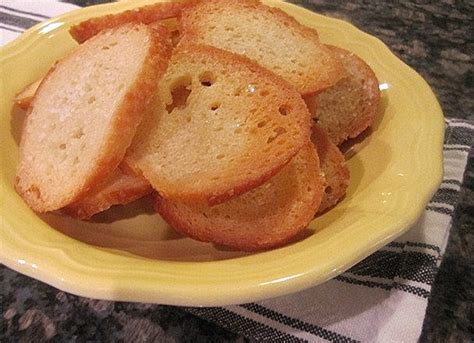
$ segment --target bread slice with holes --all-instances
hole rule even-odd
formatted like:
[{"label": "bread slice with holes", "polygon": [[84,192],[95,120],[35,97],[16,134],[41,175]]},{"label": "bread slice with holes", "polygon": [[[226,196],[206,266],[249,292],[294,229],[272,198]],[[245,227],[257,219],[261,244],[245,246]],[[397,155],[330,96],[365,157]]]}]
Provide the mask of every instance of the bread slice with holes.
[{"label": "bread slice with holes", "polygon": [[341,48],[329,46],[331,50],[342,62],[347,72],[345,77],[340,80],[337,84],[314,97],[317,98],[309,101],[316,101],[317,106],[313,107],[313,112],[319,124],[328,134],[331,140],[337,145],[339,145],[346,140],[357,136],[374,123],[378,110],[380,99],[379,83],[376,76],[372,70],[363,60],[353,53]]},{"label": "bread slice with holes", "polygon": [[155,207],[158,213],[176,230],[200,241],[216,243],[242,250],[252,251],[273,248],[287,243],[305,229],[317,210],[323,196],[324,180],[321,175],[317,153],[313,145],[309,143],[303,147],[297,155],[277,174],[261,186],[229,201],[215,206],[209,206],[202,204],[188,204],[157,197]]},{"label": "bread slice with holes", "polygon": [[256,61],[293,84],[301,94],[309,94],[318,92],[333,85],[342,77],[343,71],[341,64],[320,41],[315,30],[302,25],[293,18],[279,9],[266,6],[255,0],[203,0],[191,2],[183,9],[179,17],[179,25],[182,36],[180,44],[195,43],[210,45],[236,53],[244,55]]},{"label": "bread slice with holes", "polygon": [[141,24],[130,24],[104,31],[75,49],[51,69],[37,90],[23,129],[19,151],[20,155],[16,178],[16,190],[34,211],[43,212],[59,209],[81,198],[118,166],[129,146],[157,85],[157,81],[166,68],[171,50],[169,37]]},{"label": "bread slice with holes", "polygon": [[159,2],[134,9],[89,19],[71,27],[69,31],[71,35],[78,43],[82,43],[96,35],[101,31],[123,25],[129,23],[135,23],[150,24],[167,19],[174,18],[179,14],[185,2],[181,1],[175,1],[171,2]]},{"label": "bread slice with holes", "polygon": [[350,177],[349,169],[347,168],[344,156],[339,149],[330,139],[325,130],[320,127],[316,123],[313,127],[312,135],[311,139],[317,149],[319,158],[321,171],[324,175],[326,182],[325,192],[320,206],[317,213],[321,213],[331,208],[344,198],[347,189],[349,185]]},{"label": "bread slice with holes", "polygon": [[75,218],[84,220],[89,219],[94,215],[104,211],[115,205],[124,205],[150,194],[153,190],[150,184],[142,178],[135,175],[124,173],[120,168],[116,168],[110,175],[90,191],[86,196],[64,208],[63,211],[69,215]]},{"label": "bread slice with holes", "polygon": [[310,137],[311,123],[310,115],[301,97],[295,89],[284,80],[245,57],[212,47],[199,45],[188,45],[175,49],[167,71],[159,84],[155,109],[144,120],[125,158],[126,163],[134,170],[141,173],[163,197],[181,201],[219,203],[258,186],[267,180],[289,162]]}]

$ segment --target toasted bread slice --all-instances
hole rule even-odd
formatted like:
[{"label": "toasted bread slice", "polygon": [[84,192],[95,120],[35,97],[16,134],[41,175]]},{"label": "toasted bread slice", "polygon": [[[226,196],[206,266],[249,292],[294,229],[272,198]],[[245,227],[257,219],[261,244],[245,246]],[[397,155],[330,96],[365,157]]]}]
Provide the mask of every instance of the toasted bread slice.
[{"label": "toasted bread slice", "polygon": [[373,124],[377,114],[380,98],[379,83],[373,71],[364,61],[354,54],[346,50],[332,46],[330,46],[331,51],[341,60],[347,72],[347,76],[342,79],[335,85],[316,96],[317,100],[316,114],[318,122],[322,128],[326,130],[330,138],[336,145],[340,145],[345,140],[356,137],[363,131]]},{"label": "toasted bread slice", "polygon": [[144,119],[128,152],[125,159],[132,169],[140,172],[162,196],[181,201],[203,201],[214,204],[224,201],[259,185],[266,181],[286,164],[310,138],[311,122],[310,115],[301,97],[292,86],[282,79],[245,57],[212,47],[188,45],[174,50],[167,72],[160,82],[154,111]]},{"label": "toasted bread slice", "polygon": [[159,214],[176,230],[200,241],[216,243],[247,251],[266,249],[283,245],[305,229],[317,210],[323,196],[324,180],[321,176],[317,154],[314,147],[311,143],[304,146],[296,156],[277,174],[261,186],[229,201],[212,207],[206,205],[181,203],[168,200],[158,196],[156,200],[155,207]]},{"label": "toasted bread slice", "polygon": [[128,23],[135,23],[150,24],[158,21],[175,17],[179,14],[185,2],[172,1],[174,2],[160,2],[135,9],[89,19],[71,27],[69,31],[71,35],[78,43],[82,43],[94,36],[103,30],[119,26]]},{"label": "toasted bread slice", "polygon": [[318,97],[313,95],[306,95],[308,96],[303,96],[303,98],[311,115],[314,120],[317,120],[318,116],[318,110],[317,112],[318,106]]},{"label": "toasted bread slice", "polygon": [[183,9],[179,17],[179,25],[182,36],[180,44],[194,43],[210,45],[249,57],[282,77],[294,85],[301,94],[310,94],[320,91],[333,85],[342,77],[343,71],[342,65],[320,41],[315,31],[300,24],[294,19],[281,10],[266,6],[255,0],[203,0],[191,2]]},{"label": "toasted bread slice", "polygon": [[317,125],[314,125],[311,139],[317,149],[320,162],[320,168],[326,180],[326,186],[322,202],[317,213],[321,213],[337,204],[344,196],[348,187],[350,178],[350,174],[345,162],[344,156],[339,149],[330,139],[325,131]]},{"label": "toasted bread slice", "polygon": [[170,38],[158,34],[147,26],[140,24],[129,24],[113,29],[104,31],[78,47],[51,69],[37,90],[23,129],[20,147],[20,162],[17,170],[16,185],[17,192],[23,197],[30,207],[39,212],[55,210],[66,206],[79,199],[117,167],[129,146],[157,85],[157,80],[166,68],[171,49]]},{"label": "toasted bread slice", "polygon": [[15,96],[14,101],[21,109],[26,110],[28,109],[42,80],[43,79],[40,79],[33,82],[28,85],[19,93]]},{"label": "toasted bread slice", "polygon": [[120,168],[116,168],[106,179],[95,187],[84,197],[63,209],[64,212],[73,217],[84,220],[89,219],[96,214],[106,210],[115,205],[124,205],[150,194],[153,190],[150,184],[142,178],[137,176],[124,173]]}]

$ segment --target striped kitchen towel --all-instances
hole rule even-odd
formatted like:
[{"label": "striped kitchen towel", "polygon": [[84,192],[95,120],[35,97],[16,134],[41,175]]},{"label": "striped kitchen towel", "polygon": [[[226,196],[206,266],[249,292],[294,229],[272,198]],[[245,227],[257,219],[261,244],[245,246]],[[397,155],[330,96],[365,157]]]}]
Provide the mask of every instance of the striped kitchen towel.
[{"label": "striped kitchen towel", "polygon": [[[287,342],[318,341],[351,342],[355,341],[374,342],[415,342],[419,337],[431,288],[446,245],[467,159],[472,143],[474,124],[461,120],[447,119],[444,152],[444,163],[445,171],[443,183],[428,205],[424,214],[410,231],[378,251],[338,277],[319,286],[294,294],[258,302],[231,306],[210,308],[185,308],[191,313],[216,323],[221,326],[255,340],[283,341]],[[27,28],[48,18],[76,8],[74,5],[50,0],[24,0],[20,1],[2,0],[0,7],[0,20],[1,46],[11,41]]]},{"label": "striped kitchen towel", "polygon": [[78,6],[67,3],[60,2],[52,0],[2,0],[0,3],[0,46],[2,46],[13,40],[25,30],[41,22],[50,18],[78,8]]},{"label": "striped kitchen towel", "polygon": [[469,152],[473,142],[474,124],[463,120],[446,119],[446,129],[444,149],[444,178],[440,187],[427,206],[424,214],[413,228],[405,234],[334,279],[316,287],[294,294],[248,304],[211,308],[188,308],[189,312],[212,321],[230,330],[258,340],[297,342],[305,341],[362,342],[416,342],[420,335],[430,292],[446,246]]}]

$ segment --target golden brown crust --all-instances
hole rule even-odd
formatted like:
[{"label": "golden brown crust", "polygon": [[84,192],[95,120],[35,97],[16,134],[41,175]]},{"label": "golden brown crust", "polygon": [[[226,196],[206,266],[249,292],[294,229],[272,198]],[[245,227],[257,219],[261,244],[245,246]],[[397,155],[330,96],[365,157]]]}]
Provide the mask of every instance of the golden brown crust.
[{"label": "golden brown crust", "polygon": [[307,144],[300,151],[279,173],[262,185],[240,196],[221,204],[210,207],[206,205],[180,203],[165,199],[159,196],[156,197],[155,208],[166,221],[175,229],[197,240],[225,245],[242,250],[251,251],[274,248],[287,243],[304,230],[313,217],[322,199],[324,181],[320,174],[318,158],[313,144]]},{"label": "golden brown crust", "polygon": [[42,80],[43,79],[40,79],[33,82],[28,85],[20,92],[15,96],[14,101],[17,106],[24,110],[27,110],[32,102],[35,94]]},{"label": "golden brown crust", "polygon": [[303,96],[303,100],[305,101],[307,107],[310,114],[313,119],[317,119],[318,117],[318,110],[317,112],[318,106],[318,97],[313,95],[306,95],[308,96]]},{"label": "golden brown crust", "polygon": [[380,99],[380,94],[378,81],[373,71],[363,60],[353,53],[344,49],[332,46],[328,46],[335,56],[341,60],[347,73],[345,77],[332,87],[322,92],[316,96],[318,104],[317,113],[318,122],[327,132],[330,138],[336,145],[340,145],[343,141],[357,136],[368,127],[372,125],[377,115]]},{"label": "golden brown crust", "polygon": [[137,128],[147,109],[151,101],[157,86],[157,82],[165,72],[171,55],[172,47],[171,38],[167,29],[163,27],[161,30],[154,29],[153,42],[149,52],[149,57],[146,61],[139,75],[137,75],[135,84],[130,87],[130,91],[126,94],[125,98],[120,107],[118,108],[115,121],[109,135],[106,139],[102,155],[97,160],[97,174],[84,194],[101,181],[111,170],[110,165],[114,166],[112,170],[116,168],[122,160],[136,132]]},{"label": "golden brown crust", "polygon": [[[16,191],[32,209],[38,212],[42,212],[53,211],[49,209],[45,209],[44,203],[46,199],[44,199],[38,186],[34,182],[34,177],[31,176],[34,172],[28,162],[25,162],[25,156],[24,147],[27,136],[25,133],[27,129],[30,115],[35,107],[35,95],[41,93],[42,89],[54,72],[59,62],[55,62],[51,67],[46,74],[40,81],[33,97],[27,109],[23,123],[21,133],[19,148],[20,161],[17,167],[14,186]],[[55,209],[58,209],[62,206],[59,206]]]},{"label": "golden brown crust", "polygon": [[110,175],[94,188],[84,197],[63,209],[65,213],[75,218],[83,220],[89,219],[94,215],[104,211],[115,205],[124,205],[150,194],[153,190],[150,184],[145,180],[137,176],[124,173],[120,168],[116,168]]},{"label": "golden brown crust", "polygon": [[165,71],[171,54],[172,46],[169,32],[164,28],[157,30],[155,26],[152,37],[153,42],[150,48],[149,54],[149,58],[147,58],[139,75],[137,75],[135,83],[130,87],[130,91],[125,95],[124,100],[121,105],[117,110],[115,118],[110,134],[105,140],[105,142],[102,155],[97,159],[96,172],[95,177],[91,179],[90,184],[76,199],[80,199],[82,194],[86,194],[109,174],[110,170],[114,170],[122,160],[135,134],[137,127],[141,120],[151,100],[152,96],[156,89],[157,81]]},{"label": "golden brown crust", "polygon": [[71,27],[69,31],[71,35],[78,43],[82,43],[94,36],[103,30],[119,26],[128,23],[135,23],[150,24],[160,20],[176,17],[180,12],[185,3],[173,1],[175,2],[162,2],[145,6],[138,8],[121,12],[116,14],[112,14],[99,17],[92,18]]},{"label": "golden brown crust", "polygon": [[[184,7],[178,17],[179,26],[183,43],[187,42],[211,45],[237,53],[241,53],[254,60],[291,82],[301,94],[313,94],[334,85],[343,76],[344,71],[339,61],[333,57],[330,51],[321,43],[315,30],[304,26],[280,9],[266,6],[257,1],[251,0],[234,1],[230,0],[203,0],[193,2]],[[214,20],[209,19],[210,23],[205,20],[214,11],[220,11],[218,18],[228,14],[234,16],[244,8],[249,13],[258,13],[261,17],[270,18],[272,22],[281,24],[280,30],[290,33],[286,39],[290,39],[284,50],[302,48],[304,42],[306,58],[302,58],[299,52],[290,59],[285,57],[285,64],[271,65],[283,59],[283,51],[275,48],[267,55],[267,51],[252,52],[253,48],[258,45],[272,46],[276,43],[275,38],[269,35],[263,36],[262,40],[252,41],[255,35],[265,32],[265,28],[258,27],[256,32],[248,23],[250,21],[261,20],[256,17],[248,18],[226,30],[211,34],[210,37],[219,37],[211,41],[207,38],[210,28],[208,28],[219,24]],[[226,36],[221,40],[220,35]]]},{"label": "golden brown crust", "polygon": [[[158,119],[145,120],[126,156],[126,163],[134,170],[141,170],[144,176],[163,197],[181,201],[216,204],[236,196],[263,183],[280,170],[298,151],[310,137],[310,118],[305,105],[300,96],[287,82],[245,57],[212,47],[193,45],[180,46],[175,52],[169,65],[179,72],[182,64],[187,66],[186,72],[193,80],[192,93],[186,106],[190,108],[196,107],[196,111],[176,109],[169,113],[161,106],[153,116]],[[233,143],[237,137],[243,137],[238,149],[238,154],[232,157],[226,155],[224,160],[220,162],[213,157],[212,164],[207,165],[200,162],[211,158],[208,152],[192,153],[194,146],[213,135],[221,140],[210,142],[209,151],[214,151],[213,145]],[[200,68],[208,69],[217,76],[216,93],[212,93],[212,87],[202,88],[197,80]],[[211,95],[222,105],[219,109],[219,119],[214,112],[204,112]],[[159,85],[162,90],[168,89],[181,74],[167,74]],[[280,132],[271,134],[276,136],[274,141],[269,139],[268,143],[264,143],[267,137],[258,133],[264,130],[268,134],[272,127],[276,130],[281,127]],[[229,127],[221,133],[215,133],[212,126],[217,124],[218,119],[224,121],[223,127]],[[242,122],[241,132],[236,137],[234,130],[229,125],[240,126]],[[279,106],[283,108],[283,104],[288,105],[288,113],[278,114]],[[182,139],[190,132],[195,132],[187,145]],[[255,86],[255,94],[250,94],[247,89],[249,85]],[[243,101],[254,108],[255,112],[249,107],[242,107]],[[180,163],[170,158],[179,154]],[[202,168],[186,174],[188,170],[195,169],[197,164]],[[180,129],[166,130],[172,125],[176,125]],[[233,94],[236,88],[241,89],[242,94]],[[206,120],[210,122],[204,127],[198,126]],[[172,96],[161,94],[164,101]],[[168,165],[177,170],[173,173]],[[226,153],[232,149],[215,153]],[[267,94],[263,95],[264,89],[268,89]],[[180,120],[179,124],[169,123]],[[203,118],[198,115],[205,115],[210,117]],[[259,120],[262,126],[256,127]]]},{"label": "golden brown crust", "polygon": [[[133,137],[151,96],[155,89],[157,80],[165,70],[171,49],[169,37],[158,36],[156,32],[141,24],[137,25],[128,25],[103,33],[113,36],[116,29],[122,32],[129,30],[144,30],[149,37],[149,41],[143,63],[133,81],[121,98],[119,104],[112,104],[111,115],[112,120],[106,130],[107,134],[98,144],[97,155],[92,156],[85,166],[80,168],[87,168],[86,176],[70,181],[67,187],[55,185],[61,192],[51,187],[54,180],[60,178],[50,175],[54,170],[55,166],[50,167],[48,176],[45,175],[45,163],[52,151],[41,147],[43,155],[32,156],[32,152],[35,148],[31,142],[41,140],[42,129],[38,127],[45,120],[52,125],[56,123],[42,117],[42,112],[37,112],[34,119],[30,114],[26,119],[20,146],[20,163],[18,167],[15,188],[33,210],[40,212],[52,211],[63,207],[81,198],[105,178],[110,172],[116,168],[122,159]],[[75,50],[50,70],[38,90],[28,113],[32,113],[39,98],[48,98],[52,90],[41,92],[61,64],[67,67],[75,64],[74,60],[79,53]],[[57,109],[53,108],[48,109],[48,116],[53,115],[57,123],[61,123],[61,115],[70,115],[66,104],[66,108]],[[90,40],[90,45],[81,45],[76,49],[101,49],[95,46],[94,40]],[[62,92],[64,84],[51,84],[57,94]],[[37,123],[31,129],[27,128],[33,120]],[[99,89],[95,97],[105,96]],[[63,135],[58,130],[57,135]],[[64,149],[69,144],[65,142]],[[26,144],[28,138],[31,143]],[[29,148],[25,151],[27,144]]]},{"label": "golden brown crust", "polygon": [[349,184],[350,175],[343,155],[336,145],[332,142],[326,132],[316,124],[313,127],[313,131],[311,139],[317,149],[320,162],[321,170],[326,180],[326,186],[322,202],[317,213],[321,213],[332,207],[342,200],[345,194]]}]

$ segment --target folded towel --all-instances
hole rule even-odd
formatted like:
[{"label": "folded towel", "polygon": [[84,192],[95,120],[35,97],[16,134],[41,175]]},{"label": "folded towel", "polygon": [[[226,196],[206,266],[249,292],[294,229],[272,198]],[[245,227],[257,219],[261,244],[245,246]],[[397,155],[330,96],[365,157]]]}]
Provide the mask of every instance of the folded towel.
[{"label": "folded towel", "polygon": [[406,233],[334,279],[323,284],[292,295],[246,304],[214,308],[187,308],[189,312],[212,321],[230,330],[258,340],[283,341],[311,341],[326,340],[338,342],[362,341],[367,342],[415,342],[420,335],[430,292],[446,246],[468,156],[474,134],[474,124],[463,120],[447,119],[444,149],[444,178],[440,187],[427,206],[425,212],[414,227]]},{"label": "folded towel", "polygon": [[[218,325],[255,340],[263,340],[291,342],[328,340],[338,342],[362,341],[367,342],[415,342],[420,335],[430,292],[445,249],[468,155],[474,134],[474,124],[464,120],[446,119],[446,132],[444,148],[444,178],[441,186],[427,206],[424,214],[410,231],[370,256],[343,274],[323,284],[298,293],[258,302],[224,307],[204,308],[185,308],[191,313],[214,322]],[[74,5],[48,0],[37,1],[33,0],[21,1],[4,0],[0,6],[0,45],[6,44],[26,29],[48,18],[78,8]]]},{"label": "folded towel", "polygon": [[78,6],[53,0],[2,0],[0,3],[0,46],[2,46],[13,40],[21,34],[25,30],[41,22],[50,18],[78,8]]}]

